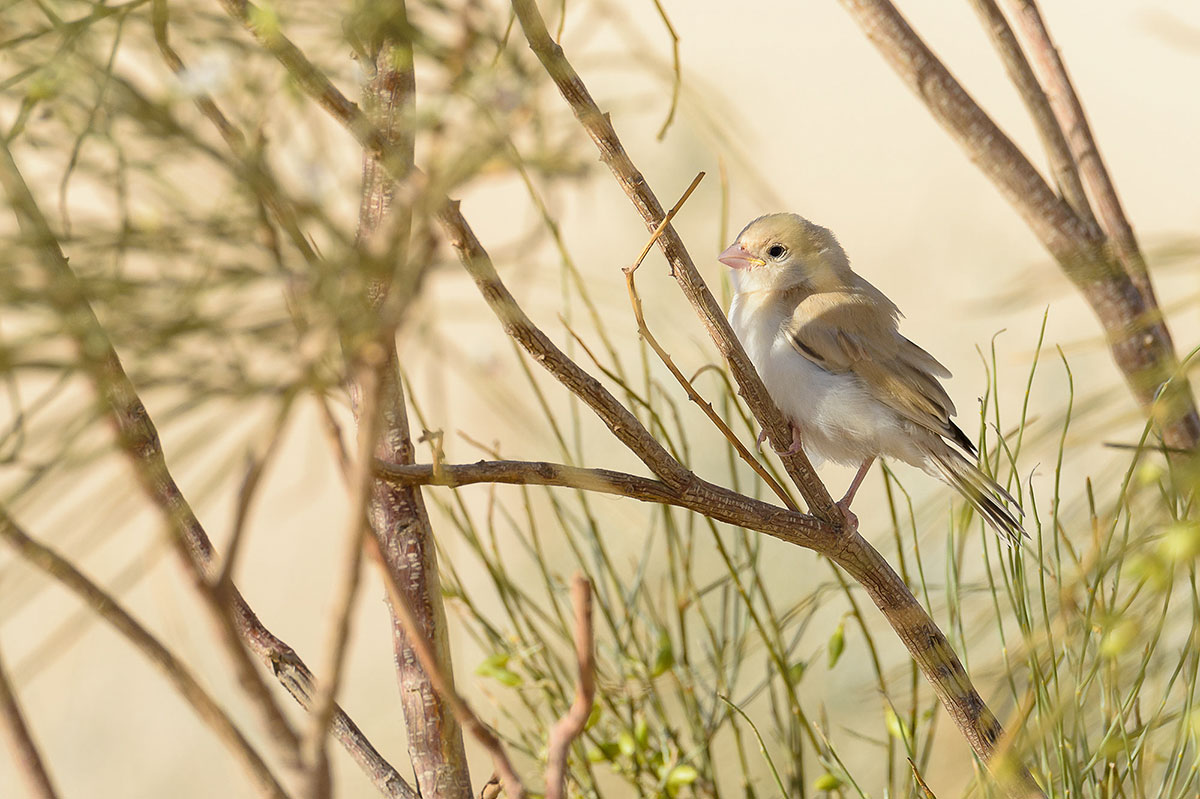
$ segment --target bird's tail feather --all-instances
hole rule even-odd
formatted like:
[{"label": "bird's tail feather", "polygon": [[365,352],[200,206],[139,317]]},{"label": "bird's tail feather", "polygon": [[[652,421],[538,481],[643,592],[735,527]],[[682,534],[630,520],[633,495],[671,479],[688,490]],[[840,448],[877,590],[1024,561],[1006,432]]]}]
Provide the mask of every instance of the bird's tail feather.
[{"label": "bird's tail feather", "polygon": [[957,451],[945,446],[935,451],[927,451],[929,462],[941,477],[964,497],[996,531],[1008,537],[1012,543],[1020,544],[1023,538],[1028,538],[1019,518],[1023,512],[1016,500],[1003,488]]}]

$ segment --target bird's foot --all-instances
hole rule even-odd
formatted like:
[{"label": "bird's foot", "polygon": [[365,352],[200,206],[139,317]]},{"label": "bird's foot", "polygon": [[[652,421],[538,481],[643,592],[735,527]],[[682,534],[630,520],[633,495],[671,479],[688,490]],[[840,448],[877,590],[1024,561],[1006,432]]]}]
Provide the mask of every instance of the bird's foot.
[{"label": "bird's foot", "polygon": [[[801,435],[799,429],[795,424],[790,425],[792,436],[792,442],[788,449],[784,450],[774,450],[779,456],[793,455],[801,451],[802,447]],[[760,453],[763,451],[761,446],[767,435],[765,431],[759,434],[757,445]]]},{"label": "bird's foot", "polygon": [[850,509],[850,501],[846,498],[834,503],[843,516],[844,522],[844,531],[848,533],[853,533],[857,532],[859,524],[858,517]]}]

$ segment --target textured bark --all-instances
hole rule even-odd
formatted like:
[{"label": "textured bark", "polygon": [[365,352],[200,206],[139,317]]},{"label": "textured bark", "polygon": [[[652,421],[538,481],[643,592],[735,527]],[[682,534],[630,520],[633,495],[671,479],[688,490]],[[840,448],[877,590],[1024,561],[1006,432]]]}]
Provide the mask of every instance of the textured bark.
[{"label": "textured bark", "polygon": [[[419,488],[375,481],[369,505],[369,517],[395,585],[403,593],[424,636],[432,642],[441,671],[452,679],[453,673],[431,525]],[[393,606],[392,623],[397,672],[411,758],[421,796],[471,799],[471,787],[461,729],[444,699],[434,689],[411,646]],[[396,43],[381,42],[374,54],[374,73],[364,90],[364,112],[390,144],[389,158],[405,160],[410,170],[413,156],[412,128],[407,119],[416,91],[410,50]],[[372,240],[385,237],[393,246],[384,248],[406,273],[407,241],[411,228],[411,208],[393,207],[394,188],[393,175],[405,166],[393,166],[391,175],[370,150],[363,155],[363,181],[358,234],[359,243],[369,259],[376,255]],[[413,450],[393,339],[386,343],[390,365],[383,373],[382,403],[383,429],[375,450],[378,458],[391,462],[412,463]],[[391,283],[390,275],[385,274],[368,285],[366,303],[377,313],[383,313]],[[360,391],[351,387],[356,417],[361,409]]]},{"label": "textured bark", "polygon": [[[840,0],[894,70],[1014,208],[1082,294],[1102,324],[1112,357],[1141,407],[1154,418],[1168,447],[1192,451],[1200,441],[1200,421],[1187,379],[1179,374],[1179,363],[1130,228],[1120,208],[1062,64],[1047,37],[1033,52],[1051,76],[1058,76],[1049,93],[1050,104],[1079,171],[1100,202],[1100,219],[1108,224],[1108,238],[1087,215],[1081,216],[1068,201],[1055,192],[1023,153],[973,99],[888,0]],[[1027,1],[1017,4],[1024,10],[1020,20],[1033,31],[1041,30],[1040,17],[1030,24],[1029,13],[1037,7]],[[1027,88],[1029,74],[1017,81],[1018,89]],[[994,9],[984,8],[985,18],[994,20]],[[1034,111],[1035,121],[1045,122],[1043,111]],[[1160,388],[1170,379],[1167,391],[1158,399]]]}]

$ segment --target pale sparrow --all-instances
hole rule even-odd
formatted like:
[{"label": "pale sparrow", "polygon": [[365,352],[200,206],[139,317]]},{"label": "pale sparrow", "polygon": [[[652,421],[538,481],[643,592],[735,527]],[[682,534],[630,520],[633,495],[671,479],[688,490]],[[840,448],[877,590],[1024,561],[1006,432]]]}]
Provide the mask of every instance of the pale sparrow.
[{"label": "pale sparrow", "polygon": [[753,220],[718,258],[732,270],[734,296],[729,312],[730,323],[775,402],[793,424],[793,449],[802,446],[810,458],[857,466],[858,471],[839,506],[852,526],[858,523],[848,507],[876,456],[893,458],[921,468],[957,489],[992,527],[1018,541],[1024,533],[1017,514],[1023,513],[1012,497],[974,464],[976,449],[971,440],[950,420],[956,409],[938,379],[950,377],[950,372],[928,353],[898,332],[899,309],[884,294],[851,270],[847,256],[831,232],[794,214],[772,214]]}]

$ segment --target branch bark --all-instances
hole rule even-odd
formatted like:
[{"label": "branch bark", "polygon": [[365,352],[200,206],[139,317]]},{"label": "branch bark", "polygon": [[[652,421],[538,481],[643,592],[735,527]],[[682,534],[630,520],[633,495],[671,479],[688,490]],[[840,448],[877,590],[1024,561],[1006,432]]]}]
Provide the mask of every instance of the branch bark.
[{"label": "branch bark", "polygon": [[[776,513],[792,514],[797,525],[779,536],[795,543],[812,530],[831,537],[831,545],[817,550],[836,560],[847,550],[846,568],[883,570],[875,576],[879,586],[904,592],[901,598],[871,595],[931,682],[947,679],[937,690],[945,705],[958,704],[951,714],[980,758],[988,763],[996,751],[999,727],[976,693],[963,691],[956,678],[966,676],[944,637],[882,557],[864,558],[853,538],[861,538],[844,530],[831,498],[801,452],[783,460],[816,517],[776,508]],[[460,213],[458,202],[430,198],[436,217],[507,334],[568,389],[586,403],[620,440],[650,468],[670,490],[683,497],[703,488],[702,482],[667,453],[639,422],[599,382],[568,358],[531,322],[501,282],[490,259]],[[534,4],[513,0],[527,37],[538,41],[543,52],[539,54],[615,174],[653,231],[664,219],[663,209],[624,151],[606,116],[599,112],[586,89],[549,36]],[[674,230],[668,224],[659,240],[678,279],[728,361],[745,399],[779,450],[791,444],[791,430],[767,393]],[[246,3],[222,0],[224,6],[262,41],[310,97],[331,113],[395,180],[407,178],[412,191],[425,188],[419,172],[400,169],[385,140],[298,49],[277,30],[268,42],[249,22]],[[1022,763],[1008,767],[1010,793],[1019,797],[1042,795]],[[721,518],[725,497],[717,497],[713,518]],[[947,668],[948,658],[958,669]]]},{"label": "branch bark", "polygon": [[[427,665],[414,650],[414,635],[431,643],[431,658],[453,690],[453,670],[432,527],[419,489],[375,480],[370,490],[368,513],[382,556],[382,565],[390,574],[385,583],[396,590],[389,597],[397,674],[411,760],[421,796],[471,799],[472,791],[461,729],[445,695],[436,688]],[[362,302],[381,329],[374,338],[387,362],[378,374],[381,384],[382,431],[375,445],[375,457],[400,463],[412,462],[414,453],[400,377],[392,317],[411,297],[420,278],[395,286],[394,276],[425,272],[428,266],[408,247],[413,225],[413,206],[407,201],[395,203],[396,180],[406,179],[413,168],[414,132],[412,123],[415,83],[411,43],[389,40],[370,43],[370,78],[363,91],[366,124],[386,142],[390,170],[380,163],[376,149],[364,148],[363,178],[357,241],[365,262],[378,268]],[[352,406],[359,426],[366,424],[363,386],[351,385]],[[398,595],[412,614],[407,622],[396,603]],[[408,24],[402,18],[392,29],[405,30]],[[393,5],[400,16],[404,16],[404,3]],[[353,348],[346,355],[353,360]]]},{"label": "branch bark", "polygon": [[[259,620],[232,583],[216,599],[209,582],[219,580],[220,563],[207,534],[183,496],[168,469],[156,429],[62,251],[58,241],[24,181],[7,145],[0,147],[0,179],[23,232],[35,248],[44,268],[46,297],[65,324],[67,334],[75,343],[81,363],[117,433],[118,445],[132,463],[145,494],[166,517],[174,540],[185,560],[185,567],[225,632],[230,629],[223,608],[230,607],[236,633],[305,709],[314,683],[311,672],[290,646],[273,635]],[[378,753],[350,718],[339,709],[334,713],[333,732],[384,795],[411,799],[413,795],[402,778]],[[226,641],[243,681],[278,743],[298,763],[298,738],[265,689],[259,690],[261,678],[240,659],[241,643]]]},{"label": "branch bark", "polygon": [[[956,80],[889,0],[840,0],[893,69],[1015,209],[1093,309],[1103,327],[1112,356],[1143,411],[1155,418],[1166,446],[1191,451],[1200,443],[1200,422],[1189,384],[1180,367],[1171,338],[1153,296],[1143,262],[1127,269],[1120,254],[1131,245],[1132,233],[1117,206],[1110,208],[1116,196],[1089,135],[1083,140],[1077,129],[1087,127],[1081,113],[1064,113],[1061,93],[1070,88],[1060,61],[1048,71],[1060,84],[1051,86],[1050,101],[1061,129],[1065,132],[1075,161],[1094,193],[1107,198],[1101,208],[1101,220],[1113,213],[1116,247],[1048,185],[1033,165]],[[1035,58],[1057,60],[1057,55],[1047,37],[1035,37]],[[1026,14],[1022,17],[1034,30],[1041,25]],[[1022,3],[1023,9],[1037,11],[1033,3]],[[1165,383],[1164,397],[1157,397]]]}]

